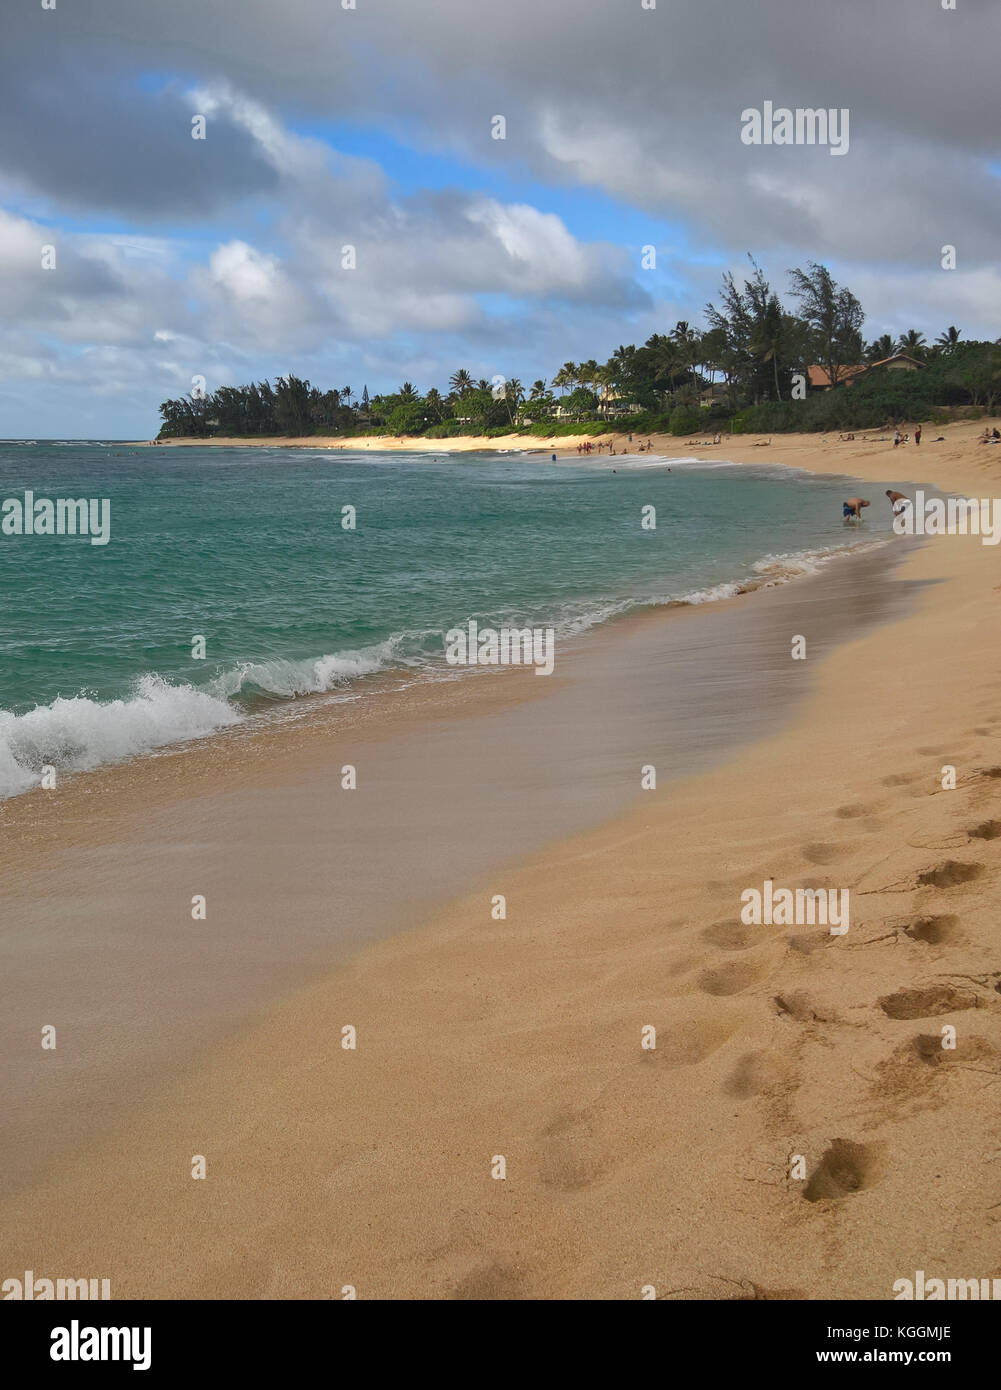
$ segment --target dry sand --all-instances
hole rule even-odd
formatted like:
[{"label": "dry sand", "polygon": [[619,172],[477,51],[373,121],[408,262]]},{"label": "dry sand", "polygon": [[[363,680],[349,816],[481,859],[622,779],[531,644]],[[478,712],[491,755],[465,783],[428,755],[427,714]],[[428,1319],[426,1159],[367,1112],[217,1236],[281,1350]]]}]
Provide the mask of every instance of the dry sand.
[{"label": "dry sand", "polygon": [[[753,462],[784,462],[828,472],[844,472],[866,477],[865,470],[839,466],[842,462],[894,456],[909,464],[921,450],[935,451],[943,447],[932,443],[939,434],[954,442],[974,442],[982,431],[983,423],[923,427],[923,443],[918,448],[908,445],[892,450],[892,429],[857,431],[855,442],[841,442],[836,434],[723,435],[720,444],[711,443],[715,433],[709,428],[688,438],[666,434],[633,432],[631,441],[625,429],[613,425],[600,435],[580,434],[544,438],[514,433],[503,436],[462,436],[439,440],[408,436],[318,436],[253,438],[225,437],[167,439],[159,447],[253,447],[319,451],[356,451],[417,453],[443,457],[454,452],[517,452],[533,455],[546,462],[555,452],[559,458],[577,457],[577,445],[591,442],[595,459],[599,439],[605,447],[599,457],[610,458],[609,443],[618,454],[632,453],[641,445],[656,454]],[[884,476],[878,468],[872,476]]]},{"label": "dry sand", "polygon": [[[839,648],[814,670],[812,691],[783,730],[752,744],[714,771],[649,793],[631,814],[503,870],[415,930],[367,949],[171,1079],[122,1132],[25,1193],[3,1213],[5,1272],[109,1277],[117,1297],[339,1297],[348,1285],[364,1298],[636,1298],[651,1284],[659,1298],[892,1298],[897,1278],[998,1276],[1001,1208],[1001,974],[997,905],[1001,859],[1001,672],[998,668],[999,550],[970,537],[945,537],[911,554],[904,570],[925,586],[913,614]],[[982,497],[1001,493],[1001,447],[976,445],[977,426],[927,429],[921,449],[781,440],[766,451],[727,448],[724,454],[892,481],[892,472]],[[740,894],[770,878],[780,886],[850,888],[851,930],[840,938],[819,927],[746,927],[739,921]],[[507,920],[490,919],[494,893],[507,896]],[[191,1180],[192,1155],[206,1156],[207,1180]],[[357,1049],[342,1048],[343,1026],[357,1028]],[[944,766],[956,767],[957,789],[943,790]],[[943,1026],[955,1028],[956,1049],[942,1049]],[[656,1049],[640,1046],[647,1025],[656,1028]]]}]

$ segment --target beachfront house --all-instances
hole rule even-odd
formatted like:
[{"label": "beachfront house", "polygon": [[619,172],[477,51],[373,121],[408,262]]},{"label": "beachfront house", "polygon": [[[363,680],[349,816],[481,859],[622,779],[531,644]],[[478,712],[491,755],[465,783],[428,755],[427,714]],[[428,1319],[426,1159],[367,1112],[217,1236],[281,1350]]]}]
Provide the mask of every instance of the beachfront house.
[{"label": "beachfront house", "polygon": [[[836,384],[838,387],[851,385],[854,380],[878,368],[885,368],[889,370],[920,370],[926,365],[917,359],[904,353],[897,353],[870,364],[861,364],[843,369]],[[830,390],[832,385],[827,369],[819,364],[808,367],[808,384],[811,391]]]},{"label": "beachfront house", "polygon": [[634,414],[642,413],[642,407],[636,403],[624,400],[622,394],[613,387],[608,385],[601,385],[598,391],[599,407],[599,413],[606,417],[616,417]]}]

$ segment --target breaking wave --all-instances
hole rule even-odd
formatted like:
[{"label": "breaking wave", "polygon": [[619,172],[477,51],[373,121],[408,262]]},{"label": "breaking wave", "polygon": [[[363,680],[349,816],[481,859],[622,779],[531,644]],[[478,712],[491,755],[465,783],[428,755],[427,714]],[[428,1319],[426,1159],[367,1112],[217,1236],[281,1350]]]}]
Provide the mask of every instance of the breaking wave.
[{"label": "breaking wave", "polygon": [[[353,682],[387,671],[411,671],[427,678],[455,678],[458,670],[443,663],[445,626],[402,631],[377,644],[301,660],[275,659],[238,662],[200,687],[152,673],[138,677],[125,697],[101,701],[83,693],[19,714],[0,710],[0,800],[40,785],[47,766],[60,773],[84,771],[213,734],[243,722],[263,706],[352,687]],[[645,593],[563,604],[546,615],[519,612],[455,615],[456,626],[475,616],[481,626],[549,626],[565,641],[613,619],[636,610],[713,603],[815,572],[834,558],[886,543],[874,541],[765,556],[750,565],[744,577],[681,592]]]}]

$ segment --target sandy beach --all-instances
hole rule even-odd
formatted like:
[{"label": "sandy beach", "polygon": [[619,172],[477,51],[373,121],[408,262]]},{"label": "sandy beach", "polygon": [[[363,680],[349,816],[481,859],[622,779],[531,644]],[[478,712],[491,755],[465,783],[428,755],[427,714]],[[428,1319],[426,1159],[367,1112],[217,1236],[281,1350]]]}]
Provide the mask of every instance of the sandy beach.
[{"label": "sandy beach", "polygon": [[[351,436],[179,437],[162,439],[156,447],[171,448],[202,447],[252,447],[297,450],[400,452],[445,456],[451,453],[486,452],[521,452],[547,458],[577,457],[577,446],[590,442],[596,455],[599,440],[604,446],[601,456],[611,458],[610,446],[617,455],[635,452],[638,446],[666,456],[692,456],[751,462],[790,462],[797,466],[812,466],[801,461],[805,458],[817,463],[817,471],[858,472],[853,468],[823,470],[819,465],[820,457],[867,458],[889,443],[892,453],[892,429],[857,431],[855,444],[813,434],[741,435],[724,434],[717,446],[711,428],[691,437],[657,433],[629,432],[629,425],[612,424],[600,434],[561,435],[547,438],[515,433],[492,437],[472,435],[433,440],[419,436]],[[973,439],[982,431],[982,425],[926,426],[924,448],[940,433],[950,440]],[[151,447],[153,441],[134,441]]]},{"label": "sandy beach", "polygon": [[[946,1278],[999,1276],[1001,1009],[996,907],[1001,866],[1001,676],[997,669],[998,549],[962,535],[915,545],[871,582],[894,592],[893,602],[827,616],[815,650],[809,600],[834,582],[826,574],[696,611],[648,617],[617,638],[673,667],[682,628],[740,662],[739,629],[760,611],[760,631],[808,640],[804,663],[766,670],[760,703],[768,718],[721,738],[706,767],[684,761],[658,770],[657,791],[635,793],[587,806],[594,823],[582,831],[558,804],[478,863],[483,824],[462,841],[463,802],[455,790],[454,854],[428,861],[419,835],[399,843],[398,870],[420,905],[392,911],[372,892],[380,934],[359,924],[337,968],[324,971],[308,927],[336,909],[342,863],[317,863],[319,784],[342,764],[344,735],[322,721],[282,736],[232,739],[195,773],[179,752],[150,779],[127,767],[76,780],[61,806],[3,808],[4,826],[24,851],[4,890],[45,937],[47,896],[68,892],[104,923],[147,912],[180,926],[192,877],[226,902],[214,948],[238,976],[242,914],[257,914],[274,937],[298,932],[300,969],[275,977],[264,946],[253,960],[254,987],[201,1001],[214,1033],[186,1012],[197,1046],[177,1035],[113,1061],[143,1101],[80,1116],[80,1143],[21,1180],[3,1209],[7,1268],[109,1277],[115,1297],[270,1298],[535,1299],[716,1298],[893,1298],[893,1283],[921,1269]],[[1001,493],[1001,446],[978,445],[981,423],[927,428],[920,447],[788,435],[705,448],[655,436],[655,452],[778,464],[872,480],[874,511],[885,489],[910,481],[985,498]],[[575,754],[557,740],[559,702],[580,700],[574,672],[544,697],[498,680],[487,694],[391,716],[427,726],[430,745],[403,768],[414,785],[463,731],[475,747],[479,720],[495,719],[497,769],[512,730],[523,753],[501,795],[514,806],[533,769]],[[741,893],[770,879],[778,886],[851,890],[851,929],[742,923]],[[148,966],[147,998],[134,1001],[139,1039],[144,1008],[181,979]],[[106,972],[129,978],[106,926]],[[406,441],[400,448],[453,451],[466,441]],[[60,1106],[75,1089],[70,1061],[58,1080]],[[356,746],[387,737],[382,727],[352,731]],[[671,723],[674,695],[665,674],[663,722]],[[494,448],[551,447],[519,436]],[[205,1156],[206,1179],[191,1180],[194,1156]],[[496,894],[506,898],[506,918],[490,915]],[[282,441],[311,449],[345,441]],[[606,756],[633,758],[612,740]],[[219,825],[245,828],[238,844]],[[256,859],[258,876],[233,882]]]}]

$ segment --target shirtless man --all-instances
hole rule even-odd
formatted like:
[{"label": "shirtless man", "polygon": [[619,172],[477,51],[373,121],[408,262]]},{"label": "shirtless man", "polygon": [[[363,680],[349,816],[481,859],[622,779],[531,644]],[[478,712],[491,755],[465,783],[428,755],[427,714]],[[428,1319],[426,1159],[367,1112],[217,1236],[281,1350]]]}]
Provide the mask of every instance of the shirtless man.
[{"label": "shirtless man", "polygon": [[869,500],[858,498],[846,499],[843,505],[843,516],[845,520],[853,519],[861,521],[862,517],[862,508],[870,506]]},{"label": "shirtless man", "polygon": [[911,505],[911,500],[905,495],[892,490],[887,490],[886,495],[891,503],[892,511],[894,516],[898,515],[907,506]]}]

